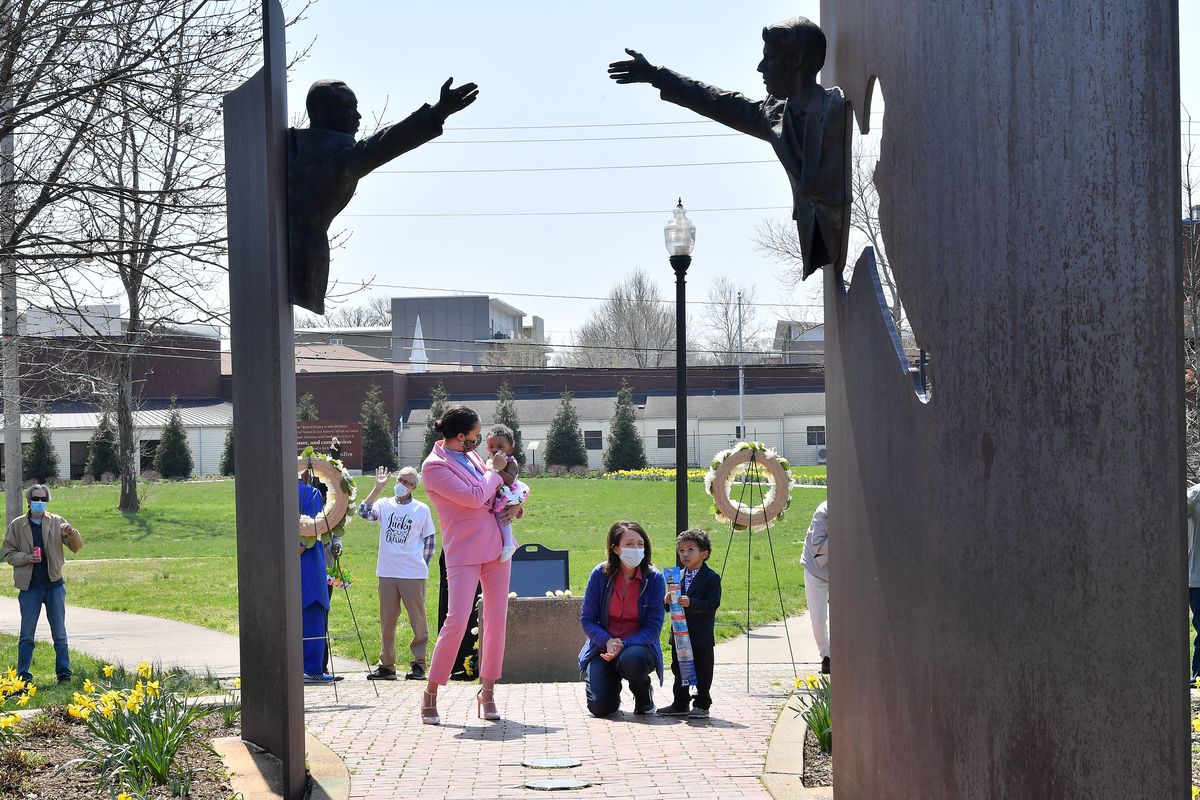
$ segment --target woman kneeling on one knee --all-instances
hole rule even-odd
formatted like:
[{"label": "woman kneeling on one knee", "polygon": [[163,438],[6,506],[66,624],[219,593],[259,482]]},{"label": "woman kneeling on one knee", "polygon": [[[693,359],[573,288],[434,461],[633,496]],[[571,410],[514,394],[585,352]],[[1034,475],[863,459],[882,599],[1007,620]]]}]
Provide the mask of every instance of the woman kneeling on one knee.
[{"label": "woman kneeling on one knee", "polygon": [[660,644],[660,635],[664,619],[665,580],[662,572],[652,565],[650,540],[640,524],[626,521],[614,523],[607,536],[607,561],[598,565],[589,577],[581,613],[581,624],[587,639],[579,655],[579,666],[584,680],[588,710],[597,717],[609,716],[619,709],[622,678],[627,681],[635,700],[634,714],[650,714],[655,712],[650,673],[657,672],[660,686],[663,681],[663,657]]}]

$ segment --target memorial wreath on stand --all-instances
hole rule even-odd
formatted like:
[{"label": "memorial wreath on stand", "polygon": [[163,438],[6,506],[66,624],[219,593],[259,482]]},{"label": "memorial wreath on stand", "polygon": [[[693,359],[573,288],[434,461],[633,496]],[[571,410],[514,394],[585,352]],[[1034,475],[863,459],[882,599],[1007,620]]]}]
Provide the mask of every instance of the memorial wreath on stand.
[{"label": "memorial wreath on stand", "polygon": [[[746,531],[746,614],[744,632],[749,633],[751,620],[751,548],[755,532],[765,532],[770,552],[770,559],[775,578],[781,620],[783,620],[794,675],[797,674],[778,573],[771,534],[771,526],[783,517],[790,504],[791,479],[789,463],[773,449],[760,442],[742,442],[715,455],[704,478],[705,490],[713,500],[712,510],[717,521],[730,526],[730,535],[720,573],[723,577],[736,531]],[[747,636],[746,680],[748,692],[750,687],[750,637]],[[738,494],[736,501],[730,494],[735,486]]]},{"label": "memorial wreath on stand", "polygon": [[[310,445],[297,458],[298,477],[311,472],[311,476],[326,486],[324,507],[316,518],[300,514],[299,521],[301,545],[307,550],[318,543],[329,544],[334,537],[340,538],[352,517],[351,506],[357,495],[357,490],[351,476],[338,460],[316,452]],[[328,566],[328,583],[335,588],[348,587],[354,580],[348,569],[342,567],[338,558]]]},{"label": "memorial wreath on stand", "polygon": [[[713,500],[712,510],[718,522],[731,525],[734,530],[766,531],[772,522],[783,517],[790,504],[790,464],[773,449],[760,442],[742,442],[715,455],[704,478],[705,491]],[[732,499],[731,490],[736,484],[742,487],[739,500]],[[742,502],[747,485],[757,489],[750,492],[751,503]],[[764,490],[761,484],[766,481],[770,487]],[[756,494],[759,503],[753,502]]]}]

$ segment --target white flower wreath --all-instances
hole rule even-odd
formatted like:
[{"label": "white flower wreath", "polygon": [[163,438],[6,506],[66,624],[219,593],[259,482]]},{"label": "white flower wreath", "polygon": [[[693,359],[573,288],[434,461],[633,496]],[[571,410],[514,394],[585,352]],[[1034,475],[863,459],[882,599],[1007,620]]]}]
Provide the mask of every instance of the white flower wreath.
[{"label": "white flower wreath", "polygon": [[313,474],[327,486],[324,509],[316,518],[303,514],[299,516],[300,540],[304,548],[310,548],[320,541],[327,544],[333,536],[338,536],[353,516],[349,513],[350,503],[356,498],[357,490],[350,475],[339,462],[315,452],[310,446],[297,459],[298,476],[303,474],[311,467]]},{"label": "white flower wreath", "polygon": [[[768,528],[770,523],[782,517],[790,504],[790,464],[772,449],[759,442],[741,442],[734,447],[716,454],[704,479],[705,490],[713,500],[712,510],[717,521],[730,525],[737,530],[761,531]],[[766,491],[762,491],[761,484],[757,487],[761,501],[756,505],[749,505],[733,499],[730,495],[731,486],[738,475],[738,468],[753,464],[742,472],[742,480],[750,480],[750,485],[745,487],[748,492],[756,491],[754,485],[764,478],[771,484]]]}]

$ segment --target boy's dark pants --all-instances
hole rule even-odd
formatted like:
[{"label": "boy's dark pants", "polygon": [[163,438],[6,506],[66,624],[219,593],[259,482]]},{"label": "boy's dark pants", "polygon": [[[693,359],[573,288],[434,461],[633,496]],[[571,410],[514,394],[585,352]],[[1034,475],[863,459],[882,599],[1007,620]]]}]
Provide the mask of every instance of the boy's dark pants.
[{"label": "boy's dark pants", "polygon": [[[694,707],[708,709],[712,703],[710,692],[713,678],[715,654],[713,645],[697,645],[693,643],[692,647],[697,679],[697,693],[694,699]],[[674,702],[675,707],[686,707],[692,700],[689,694],[690,687],[682,686],[679,663],[675,649],[674,637],[671,636],[671,648]]]}]

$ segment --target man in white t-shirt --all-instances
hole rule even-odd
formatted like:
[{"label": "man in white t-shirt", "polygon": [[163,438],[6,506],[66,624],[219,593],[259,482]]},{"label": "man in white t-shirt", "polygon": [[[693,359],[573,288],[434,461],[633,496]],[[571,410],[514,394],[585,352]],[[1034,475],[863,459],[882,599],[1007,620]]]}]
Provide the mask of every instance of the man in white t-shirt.
[{"label": "man in white t-shirt", "polygon": [[428,506],[411,496],[419,482],[419,474],[411,467],[403,467],[396,476],[394,497],[376,501],[389,479],[387,467],[378,467],[375,486],[358,509],[359,517],[380,523],[380,536],[377,563],[378,586],[382,647],[378,666],[367,677],[374,680],[396,680],[395,632],[402,604],[408,616],[413,633],[410,649],[412,657],[411,668],[405,677],[410,680],[424,680],[428,632],[425,610],[425,600],[428,565],[436,549],[436,531]]}]

